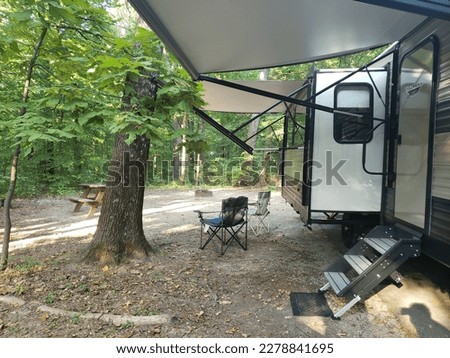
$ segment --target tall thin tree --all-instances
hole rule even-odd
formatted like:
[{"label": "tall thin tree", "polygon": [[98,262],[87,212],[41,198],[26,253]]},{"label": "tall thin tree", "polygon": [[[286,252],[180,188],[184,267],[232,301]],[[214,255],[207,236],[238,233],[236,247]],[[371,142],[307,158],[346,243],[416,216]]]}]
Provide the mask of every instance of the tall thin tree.
[{"label": "tall thin tree", "polygon": [[[13,199],[17,181],[19,158],[21,149],[20,144],[16,144],[14,149],[11,167],[9,188],[4,201],[4,222],[5,228],[4,228],[2,252],[0,263],[0,270],[5,270],[8,264],[10,236],[12,225],[10,212],[12,199]],[[19,116],[23,116],[26,112],[26,108],[25,104],[27,103],[29,98],[31,81],[33,76],[33,72],[46,36],[47,34],[48,28],[44,26],[41,30],[40,35],[35,46],[30,60],[28,64],[22,97],[22,100],[24,104],[19,111]]]}]

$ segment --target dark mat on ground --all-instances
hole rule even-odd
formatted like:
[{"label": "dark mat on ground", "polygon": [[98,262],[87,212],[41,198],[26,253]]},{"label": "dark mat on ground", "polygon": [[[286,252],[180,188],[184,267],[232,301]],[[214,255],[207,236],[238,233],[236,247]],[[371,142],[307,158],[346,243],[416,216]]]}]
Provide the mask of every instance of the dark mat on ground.
[{"label": "dark mat on ground", "polygon": [[325,295],[321,293],[307,293],[291,292],[290,297],[291,305],[294,316],[315,316],[328,317],[332,316],[332,312],[327,302]]}]

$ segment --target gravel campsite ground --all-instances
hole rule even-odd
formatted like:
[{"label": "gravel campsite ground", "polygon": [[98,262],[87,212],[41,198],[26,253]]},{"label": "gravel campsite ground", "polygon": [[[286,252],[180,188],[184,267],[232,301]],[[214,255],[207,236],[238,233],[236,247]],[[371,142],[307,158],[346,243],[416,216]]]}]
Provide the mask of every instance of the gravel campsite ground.
[{"label": "gravel campsite ground", "polygon": [[[323,269],[345,251],[340,239],[340,228],[329,226],[313,226],[312,232],[303,226],[298,216],[276,190],[272,194],[269,220],[271,233],[256,236],[250,231],[247,252],[233,244],[222,257],[211,244],[203,250],[199,250],[200,225],[194,210],[218,210],[223,197],[246,195],[250,201],[256,199],[258,189],[212,189],[213,197],[196,197],[193,190],[150,190],[146,192],[143,214],[145,233],[155,252],[146,260],[130,261],[120,266],[90,266],[80,261],[96,227],[99,214],[87,219],[87,207],[79,213],[72,213],[74,204],[65,198],[16,199],[12,211],[13,227],[10,268],[0,274],[0,337],[288,337],[450,337],[450,270],[424,257],[411,260],[400,270],[404,277],[402,288],[387,283],[367,299],[351,308],[339,321],[319,316],[294,316],[290,301],[291,292],[315,293],[324,284]],[[342,307],[345,301],[327,292],[327,301],[332,310]]]}]

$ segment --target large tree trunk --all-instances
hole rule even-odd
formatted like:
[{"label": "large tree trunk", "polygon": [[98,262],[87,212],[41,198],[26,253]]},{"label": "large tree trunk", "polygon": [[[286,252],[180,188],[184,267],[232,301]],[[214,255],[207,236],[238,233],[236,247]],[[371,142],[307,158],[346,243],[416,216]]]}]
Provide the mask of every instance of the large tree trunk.
[{"label": "large tree trunk", "polygon": [[[116,141],[111,163],[109,167],[107,186],[97,229],[89,246],[85,259],[89,262],[97,262],[102,264],[113,263],[118,264],[127,258],[141,258],[149,255],[152,249],[144,234],[142,215],[150,142],[146,136],[138,136],[129,146],[126,142],[127,134],[117,134]],[[124,110],[136,110],[136,103],[131,105],[132,97],[142,103],[146,103],[145,98],[156,98],[156,85],[151,74],[145,73],[142,69],[140,78],[127,78],[127,83],[133,89],[123,97]]]},{"label": "large tree trunk", "polygon": [[126,258],[141,258],[147,256],[152,250],[151,246],[146,239],[143,229],[142,215],[147,167],[150,140],[142,136],[137,137],[131,145],[125,144],[126,135],[119,134],[116,139],[116,143],[111,164],[109,170],[109,178],[97,229],[85,259],[90,262],[109,263],[119,263]]}]

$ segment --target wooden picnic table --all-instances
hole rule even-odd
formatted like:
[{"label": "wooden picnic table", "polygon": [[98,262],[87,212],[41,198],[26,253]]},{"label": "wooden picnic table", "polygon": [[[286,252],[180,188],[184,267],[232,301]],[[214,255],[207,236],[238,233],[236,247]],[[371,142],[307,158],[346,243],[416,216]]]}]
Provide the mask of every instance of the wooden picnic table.
[{"label": "wooden picnic table", "polygon": [[79,212],[84,204],[89,205],[90,209],[87,218],[91,217],[95,214],[96,210],[102,203],[106,187],[107,186],[103,184],[93,183],[83,183],[78,185],[84,189],[81,195],[79,198],[69,198],[70,201],[76,203],[76,205],[73,212]]}]

